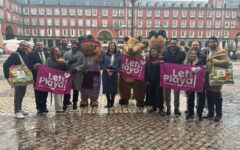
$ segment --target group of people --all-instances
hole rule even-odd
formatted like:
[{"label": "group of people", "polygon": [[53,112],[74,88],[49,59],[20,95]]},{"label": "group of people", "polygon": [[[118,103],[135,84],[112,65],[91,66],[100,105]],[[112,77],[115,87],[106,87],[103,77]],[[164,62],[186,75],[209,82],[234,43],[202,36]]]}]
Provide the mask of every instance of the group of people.
[{"label": "group of people", "polygon": [[[208,41],[208,45],[210,49],[207,54],[201,54],[198,41],[193,41],[190,48],[185,47],[184,43],[181,43],[178,47],[178,40],[173,37],[170,41],[170,45],[165,47],[161,52],[156,49],[149,49],[149,54],[146,58],[145,74],[146,92],[146,105],[153,106],[148,112],[155,112],[158,108],[161,115],[171,115],[171,91],[172,89],[160,87],[159,77],[160,75],[160,64],[165,62],[169,63],[206,66],[205,87],[204,92],[200,93],[192,92],[186,92],[187,100],[187,114],[186,119],[193,119],[195,103],[195,94],[197,94],[197,114],[200,121],[203,118],[214,118],[215,121],[219,121],[222,116],[222,95],[221,93],[222,85],[216,86],[210,86],[208,79],[210,73],[213,65],[227,66],[229,63],[229,58],[227,52],[219,47],[219,43],[217,37],[211,37]],[[45,65],[57,69],[71,72],[73,75],[72,90],[72,102],[70,101],[71,97],[71,94],[54,94],[55,106],[55,112],[64,112],[67,108],[68,105],[72,105],[72,109],[76,110],[80,91],[82,90],[83,74],[84,73],[88,72],[88,65],[89,61],[81,51],[79,45],[80,41],[71,43],[71,47],[67,46],[68,41],[66,37],[61,37],[61,46],[50,48],[48,52],[44,50],[44,45],[41,41],[37,41],[34,48],[31,53],[28,50],[28,43],[25,41],[21,42],[19,47],[16,52],[11,54],[8,59],[4,63],[4,75],[7,80],[9,77],[9,66],[21,64],[21,58],[27,67],[32,71],[34,80],[35,82],[37,77],[37,72],[39,65]],[[106,94],[107,102],[106,108],[110,108],[114,106],[115,97],[117,93],[117,88],[120,66],[121,68],[120,55],[121,53],[117,46],[114,42],[110,42],[106,51],[103,51],[99,62],[99,67],[102,71],[102,76],[103,94]],[[26,90],[27,86],[16,86],[14,92],[14,110],[16,118],[24,118],[28,113],[22,109],[22,103]],[[47,102],[48,92],[44,91],[34,90],[37,113],[48,113]],[[180,90],[174,90],[174,115],[181,115],[180,106]],[[208,112],[207,116],[202,116],[203,111],[205,104],[205,99],[207,99],[208,107]],[[81,102],[80,107],[88,106]],[[214,115],[214,107],[216,107],[216,115]],[[166,111],[164,108],[164,101],[166,104]]]}]

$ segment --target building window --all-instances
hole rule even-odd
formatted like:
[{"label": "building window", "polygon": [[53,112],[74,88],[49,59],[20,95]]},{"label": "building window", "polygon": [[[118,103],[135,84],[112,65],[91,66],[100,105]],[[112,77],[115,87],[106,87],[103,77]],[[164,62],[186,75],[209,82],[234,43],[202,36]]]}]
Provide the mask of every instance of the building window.
[{"label": "building window", "polygon": [[39,15],[45,15],[45,10],[46,9],[42,8],[37,9],[39,10]]},{"label": "building window", "polygon": [[173,16],[174,18],[178,17],[178,10],[173,10]]},{"label": "building window", "polygon": [[185,28],[186,26],[186,20],[182,20],[181,25],[181,27]]},{"label": "building window", "polygon": [[234,11],[232,11],[232,18],[236,18],[236,12]]},{"label": "building window", "polygon": [[3,6],[3,0],[0,0],[0,6]]},{"label": "building window", "polygon": [[83,25],[83,20],[82,19],[78,19],[78,26],[82,27]]},{"label": "building window", "polygon": [[29,29],[25,29],[25,35],[30,35],[30,33]]},{"label": "building window", "polygon": [[211,31],[207,31],[206,34],[207,39],[208,38],[211,37]]},{"label": "building window", "polygon": [[32,35],[35,36],[37,35],[37,29],[32,29]]},{"label": "building window", "polygon": [[124,37],[124,31],[123,30],[119,30],[119,37]]},{"label": "building window", "polygon": [[39,23],[42,27],[43,26],[45,25],[44,18],[39,18]]},{"label": "building window", "polygon": [[60,36],[60,30],[58,29],[53,30],[55,31],[55,36]]},{"label": "building window", "polygon": [[230,18],[230,11],[225,11],[225,18]]},{"label": "building window", "polygon": [[182,10],[182,16],[184,19],[187,15],[187,14],[186,10]]},{"label": "building window", "polygon": [[168,27],[168,21],[166,20],[164,20],[163,25],[164,27]]},{"label": "building window", "polygon": [[92,27],[97,27],[98,23],[97,25],[97,20],[96,19],[92,19]]},{"label": "building window", "polygon": [[45,30],[44,29],[40,29],[40,36],[45,36]]},{"label": "building window", "polygon": [[195,21],[194,20],[190,20],[190,28],[194,28],[195,26]]},{"label": "building window", "polygon": [[218,39],[220,36],[220,31],[216,31],[215,34],[215,35]]},{"label": "building window", "polygon": [[35,8],[31,8],[31,14],[33,15],[37,15],[37,9]]},{"label": "building window", "polygon": [[160,17],[160,10],[155,10],[155,17]]},{"label": "building window", "polygon": [[52,29],[48,29],[48,36],[52,36]]},{"label": "building window", "polygon": [[207,14],[207,18],[212,18],[212,11],[208,10]]},{"label": "building window", "polygon": [[106,9],[102,9],[102,16],[108,16],[108,10]]},{"label": "building window", "polygon": [[75,16],[75,10],[76,9],[72,8],[70,10],[70,16]]},{"label": "building window", "polygon": [[151,26],[152,21],[151,20],[147,20],[146,22],[146,26],[147,28],[151,28],[152,24]]},{"label": "building window", "polygon": [[117,11],[118,10],[114,9],[112,11],[112,16],[117,17]]},{"label": "building window", "polygon": [[77,10],[78,12],[78,16],[82,16],[83,11],[81,10],[83,9],[79,9]]},{"label": "building window", "polygon": [[169,17],[169,10],[164,10],[164,17]]},{"label": "building window", "polygon": [[102,20],[102,27],[107,27],[107,20]]},{"label": "building window", "polygon": [[137,25],[138,27],[142,27],[142,20],[137,20]]},{"label": "building window", "polygon": [[138,30],[137,32],[137,36],[142,36],[142,30]]},{"label": "building window", "polygon": [[67,33],[66,29],[63,29],[62,31],[62,35],[65,36],[67,35]]},{"label": "building window", "polygon": [[177,27],[177,22],[178,24],[177,20],[173,20],[172,25],[172,27],[175,27],[173,28]]},{"label": "building window", "polygon": [[216,18],[221,18],[221,11],[216,11]]},{"label": "building window", "polygon": [[91,34],[91,30],[86,30],[86,35],[87,35]]},{"label": "building window", "polygon": [[153,12],[149,9],[147,9],[146,13],[146,17],[151,17],[152,13]]},{"label": "building window", "polygon": [[60,19],[59,18],[55,18],[54,21],[55,24],[53,25],[58,26],[60,25]]},{"label": "building window", "polygon": [[75,30],[73,28],[71,31],[71,36],[75,36]]},{"label": "building window", "polygon": [[182,38],[186,37],[186,31],[184,30],[181,31],[181,36]]},{"label": "building window", "polygon": [[215,23],[215,27],[218,28],[220,28],[220,21],[216,21]]},{"label": "building window", "polygon": [[210,28],[211,28],[212,24],[211,25],[211,20],[208,20],[207,23],[207,27]]},{"label": "building window", "polygon": [[193,18],[195,17],[195,10],[191,10],[190,13],[190,17]]},{"label": "building window", "polygon": [[66,8],[62,8],[62,15],[65,16],[67,15],[67,9]]},{"label": "building window", "polygon": [[155,20],[155,26],[156,28],[160,27],[160,20]]},{"label": "building window", "polygon": [[64,18],[62,20],[62,26],[67,26],[68,22],[67,24],[67,20],[68,19]]},{"label": "building window", "polygon": [[50,26],[52,25],[52,20],[53,19],[49,18],[47,20],[47,25]]},{"label": "building window", "polygon": [[83,35],[83,30],[81,29],[78,30],[78,35],[81,36],[79,35]]},{"label": "building window", "polygon": [[235,21],[231,21],[231,28],[235,28]]},{"label": "building window", "polygon": [[24,14],[27,15],[29,14],[29,8],[24,8],[23,11]]},{"label": "building window", "polygon": [[229,31],[224,31],[224,38],[229,38]]},{"label": "building window", "polygon": [[54,15],[59,15],[60,13],[60,12],[59,8],[54,8]]},{"label": "building window", "polygon": [[124,17],[124,11],[125,10],[121,9],[119,11],[119,17]]},{"label": "building window", "polygon": [[47,16],[48,15],[52,15],[52,8],[47,8],[46,11]]},{"label": "building window", "polygon": [[32,25],[37,25],[37,18],[32,18]]},{"label": "building window", "polygon": [[204,11],[203,10],[199,10],[198,14],[199,13],[198,17],[199,15],[199,18],[203,18],[204,14]]},{"label": "building window", "polygon": [[202,31],[198,31],[198,37],[201,38],[202,36]]},{"label": "building window", "polygon": [[24,18],[24,23],[25,25],[29,25],[29,18]]},{"label": "building window", "polygon": [[131,17],[132,17],[132,12],[129,8],[128,12],[128,16]]},{"label": "building window", "polygon": [[177,37],[177,32],[178,31],[174,30],[172,32],[172,37],[175,38]]},{"label": "building window", "polygon": [[143,15],[143,11],[144,10],[140,9],[138,11],[138,17],[142,17]]},{"label": "building window", "polygon": [[189,33],[189,37],[192,38],[194,38],[194,31],[191,30]]},{"label": "building window", "polygon": [[0,11],[0,18],[4,19],[4,12],[1,8]]},{"label": "building window", "polygon": [[131,27],[132,26],[132,22],[129,18],[128,23],[128,27]]},{"label": "building window", "polygon": [[198,26],[199,28],[203,28],[203,20],[198,20]]},{"label": "building window", "polygon": [[91,20],[90,19],[86,19],[86,26],[89,27],[91,26]]},{"label": "building window", "polygon": [[97,9],[92,9],[92,16],[97,16]]},{"label": "building window", "polygon": [[70,24],[71,26],[75,26],[75,19],[73,18],[70,19]]},{"label": "building window", "polygon": [[225,22],[225,28],[229,28],[230,26],[230,22],[226,21]]}]

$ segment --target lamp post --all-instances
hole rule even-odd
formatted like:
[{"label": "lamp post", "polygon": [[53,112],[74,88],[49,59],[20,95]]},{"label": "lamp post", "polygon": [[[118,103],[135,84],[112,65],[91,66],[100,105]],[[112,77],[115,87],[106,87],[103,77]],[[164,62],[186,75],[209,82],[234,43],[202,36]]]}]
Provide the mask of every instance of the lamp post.
[{"label": "lamp post", "polygon": [[131,0],[132,7],[131,8],[132,17],[131,20],[131,37],[135,36],[134,35],[134,3],[138,0]]}]

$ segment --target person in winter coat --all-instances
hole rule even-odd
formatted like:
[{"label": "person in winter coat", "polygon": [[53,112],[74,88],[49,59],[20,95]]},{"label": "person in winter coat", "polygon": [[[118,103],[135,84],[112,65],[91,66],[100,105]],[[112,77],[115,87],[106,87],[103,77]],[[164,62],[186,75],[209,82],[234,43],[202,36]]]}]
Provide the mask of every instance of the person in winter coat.
[{"label": "person in winter coat", "polygon": [[120,67],[120,54],[115,43],[114,42],[110,42],[108,46],[107,52],[105,52],[101,58],[101,60],[100,64],[102,71],[103,69],[102,76],[103,94],[105,94],[107,98],[107,103],[106,107],[109,108],[113,107],[114,103],[115,96],[117,93],[117,92],[118,72]]}]

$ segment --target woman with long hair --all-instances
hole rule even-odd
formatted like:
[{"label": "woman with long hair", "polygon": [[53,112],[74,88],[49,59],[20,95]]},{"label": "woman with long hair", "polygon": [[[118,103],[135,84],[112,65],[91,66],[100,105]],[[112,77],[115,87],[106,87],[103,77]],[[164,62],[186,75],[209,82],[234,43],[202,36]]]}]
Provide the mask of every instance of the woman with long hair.
[{"label": "woman with long hair", "polygon": [[117,49],[117,47],[115,43],[114,42],[110,42],[108,46],[107,52],[104,53],[101,59],[101,68],[103,71],[102,76],[103,90],[103,94],[106,94],[107,99],[107,103],[106,107],[109,108],[113,107],[114,103],[115,96],[117,93],[117,89],[118,73],[120,66],[120,53]]},{"label": "woman with long hair", "polygon": [[[47,60],[47,66],[57,69],[65,71],[67,70],[67,65],[62,57],[60,49],[57,47],[54,47],[50,48],[50,55]],[[58,112],[62,112],[63,111],[62,107],[63,101],[62,103],[63,95],[64,94],[58,94],[54,93],[55,106],[55,110],[58,114]]]}]

